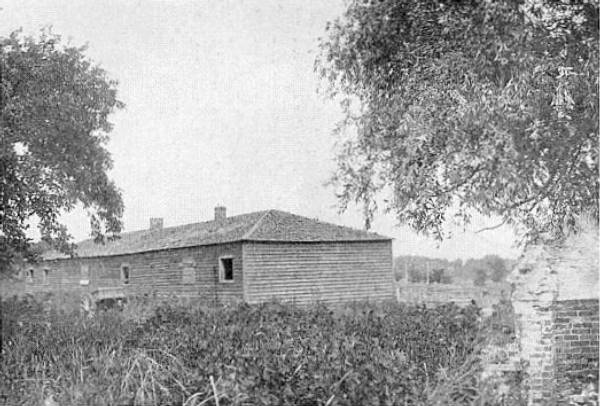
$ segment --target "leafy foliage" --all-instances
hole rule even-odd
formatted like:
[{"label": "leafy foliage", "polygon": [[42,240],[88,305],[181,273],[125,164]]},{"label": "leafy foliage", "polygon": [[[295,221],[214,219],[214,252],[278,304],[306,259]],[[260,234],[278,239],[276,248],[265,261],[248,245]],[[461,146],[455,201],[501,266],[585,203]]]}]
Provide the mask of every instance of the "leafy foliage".
[{"label": "leafy foliage", "polygon": [[476,355],[479,312],[473,307],[461,309],[451,304],[432,309],[394,304],[378,305],[359,303],[339,309],[319,305],[303,308],[273,303],[258,306],[238,305],[213,308],[165,305],[159,306],[148,319],[134,323],[126,321],[121,314],[106,312],[91,321],[73,314],[51,313],[40,319],[28,315],[41,311],[38,305],[12,300],[4,303],[5,346],[0,363],[0,393],[9,397],[10,403],[37,404],[51,393],[59,404],[201,404],[214,404],[214,396],[219,397],[219,405],[325,405],[412,405],[421,404],[427,396],[425,389],[435,385],[439,368],[451,370]]},{"label": "leafy foliage", "polygon": [[355,0],[350,2],[343,16],[328,24],[328,36],[321,41],[321,54],[316,63],[316,69],[329,85],[329,95],[340,98],[346,117],[339,127],[338,169],[333,179],[342,210],[352,201],[363,204],[367,227],[378,204],[395,213],[399,222],[440,239],[445,237],[443,225],[451,216],[459,223],[468,223],[474,211],[501,217],[503,223],[514,225],[528,242],[542,236],[559,237],[573,225],[577,214],[588,212],[598,221],[599,194],[598,155],[598,0],[559,2],[541,0],[459,1]]},{"label": "leafy foliage", "polygon": [[101,241],[107,233],[111,238],[120,231],[123,206],[120,192],[106,174],[113,164],[105,147],[111,127],[107,116],[124,105],[116,99],[116,82],[108,78],[106,73],[84,56],[85,48],[61,45],[59,36],[44,32],[40,38],[25,37],[18,32],[13,32],[8,38],[0,38],[0,164],[1,200],[0,221],[2,225],[0,269],[4,269],[16,254],[30,254],[29,248],[30,242],[25,233],[30,219],[37,217],[43,240],[64,252],[70,251],[68,230],[57,221],[61,212],[72,210],[78,202],[88,211],[92,226],[92,236]]}]

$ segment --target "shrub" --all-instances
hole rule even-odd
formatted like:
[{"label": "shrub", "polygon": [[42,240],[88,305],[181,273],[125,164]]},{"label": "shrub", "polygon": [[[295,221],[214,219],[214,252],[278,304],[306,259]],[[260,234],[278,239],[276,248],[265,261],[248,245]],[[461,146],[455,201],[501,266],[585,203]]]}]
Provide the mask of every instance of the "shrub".
[{"label": "shrub", "polygon": [[[38,404],[50,395],[61,405],[98,404],[213,404],[217,396],[221,405],[303,405],[424,404],[428,395],[425,390],[433,387],[440,378],[439,370],[454,371],[474,356],[477,338],[479,311],[476,307],[460,308],[452,304],[433,308],[395,304],[356,303],[342,307],[329,307],[320,304],[308,307],[271,303],[259,305],[185,306],[164,303],[156,307],[150,316],[133,323],[124,313],[112,311],[98,313],[94,319],[87,319],[75,312],[58,316],[49,313],[42,319],[31,317],[24,303],[14,302],[5,307],[17,313],[3,315],[11,324],[0,365],[0,391],[13,403]],[[41,310],[32,306],[31,313]]]}]

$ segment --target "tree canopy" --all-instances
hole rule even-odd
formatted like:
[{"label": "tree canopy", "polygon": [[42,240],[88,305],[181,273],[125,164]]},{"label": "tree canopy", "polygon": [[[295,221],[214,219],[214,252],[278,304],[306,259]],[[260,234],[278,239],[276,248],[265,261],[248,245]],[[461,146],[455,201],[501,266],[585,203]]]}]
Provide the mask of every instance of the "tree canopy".
[{"label": "tree canopy", "polygon": [[120,191],[106,173],[112,166],[110,155],[105,146],[112,127],[107,117],[115,110],[123,107],[116,94],[116,81],[109,79],[105,71],[91,62],[85,55],[85,47],[77,47],[61,44],[61,38],[44,30],[39,38],[27,37],[16,31],[6,38],[0,38],[0,202],[0,223],[2,227],[0,235],[0,269],[5,269],[15,255],[29,255],[31,242],[25,233],[32,219],[38,222],[43,241],[66,253],[72,248],[67,228],[59,222],[60,215],[80,204],[88,211],[92,227],[92,235],[99,241],[116,236],[121,229],[123,206]]},{"label": "tree canopy", "polygon": [[459,259],[452,261],[446,259],[417,256],[398,256],[394,258],[394,272],[396,280],[404,279],[407,275],[410,282],[423,282],[427,280],[427,273],[429,268],[429,279],[430,283],[452,283],[456,284],[471,283],[476,283],[483,284],[488,281],[495,282],[504,282],[514,264],[514,260],[500,257],[496,255],[487,255],[479,259],[471,258],[463,261]]},{"label": "tree canopy", "polygon": [[445,238],[443,224],[451,218],[463,224],[468,224],[474,212],[500,217],[503,223],[514,225],[527,242],[543,235],[557,237],[573,226],[578,215],[589,212],[598,221],[599,194],[598,159],[598,1],[497,0],[493,1],[461,0],[352,0],[343,16],[328,24],[315,67],[327,84],[328,95],[340,99],[346,116],[338,128],[337,170],[333,179],[342,210],[352,201],[363,205],[367,227],[378,205],[394,213],[399,222],[438,239]]}]

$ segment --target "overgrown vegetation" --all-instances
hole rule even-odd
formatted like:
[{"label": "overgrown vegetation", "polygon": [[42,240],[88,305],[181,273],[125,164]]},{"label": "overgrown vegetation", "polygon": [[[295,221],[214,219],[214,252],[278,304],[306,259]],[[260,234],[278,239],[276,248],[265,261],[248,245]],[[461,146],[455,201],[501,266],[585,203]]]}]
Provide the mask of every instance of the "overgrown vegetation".
[{"label": "overgrown vegetation", "polygon": [[411,405],[434,404],[427,399],[431,396],[443,396],[446,390],[461,391],[447,378],[455,372],[467,373],[468,396],[455,396],[457,404],[485,404],[477,375],[480,368],[478,363],[479,311],[475,306],[462,309],[450,304],[433,309],[415,306],[358,303],[340,308],[331,308],[321,305],[303,308],[275,303],[253,306],[243,304],[215,307],[160,304],[145,318],[131,320],[127,312],[102,312],[91,318],[54,308],[50,309],[35,301],[13,299],[4,302],[3,321],[4,345],[0,370],[0,394],[11,404],[38,404],[51,397],[62,405],[99,404],[145,404],[212,405],[217,398],[220,405],[360,405]]}]

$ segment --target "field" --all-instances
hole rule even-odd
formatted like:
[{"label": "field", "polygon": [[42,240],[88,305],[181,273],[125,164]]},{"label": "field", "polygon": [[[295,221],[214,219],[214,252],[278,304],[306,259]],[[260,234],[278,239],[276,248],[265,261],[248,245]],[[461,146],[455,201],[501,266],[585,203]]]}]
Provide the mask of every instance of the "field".
[{"label": "field", "polygon": [[490,282],[483,286],[476,286],[465,283],[444,284],[440,283],[410,283],[406,284],[403,280],[395,283],[396,298],[400,302],[416,304],[425,303],[432,305],[447,303],[452,302],[459,304],[466,304],[474,302],[480,307],[484,309],[491,309],[497,304],[504,300],[508,300],[511,289],[510,284],[503,282],[494,283]]},{"label": "field", "polygon": [[111,310],[97,313],[93,318],[28,298],[3,301],[3,349],[0,367],[0,403],[31,405],[49,404],[68,405],[96,404],[103,405],[369,405],[499,404],[494,387],[480,381],[480,350],[487,323],[483,323],[475,306],[461,308],[451,305],[429,308],[391,303],[383,304],[356,303],[332,309],[319,304],[303,308],[274,303],[257,306],[240,305],[205,306],[198,304],[149,303],[133,302],[122,311]]}]

